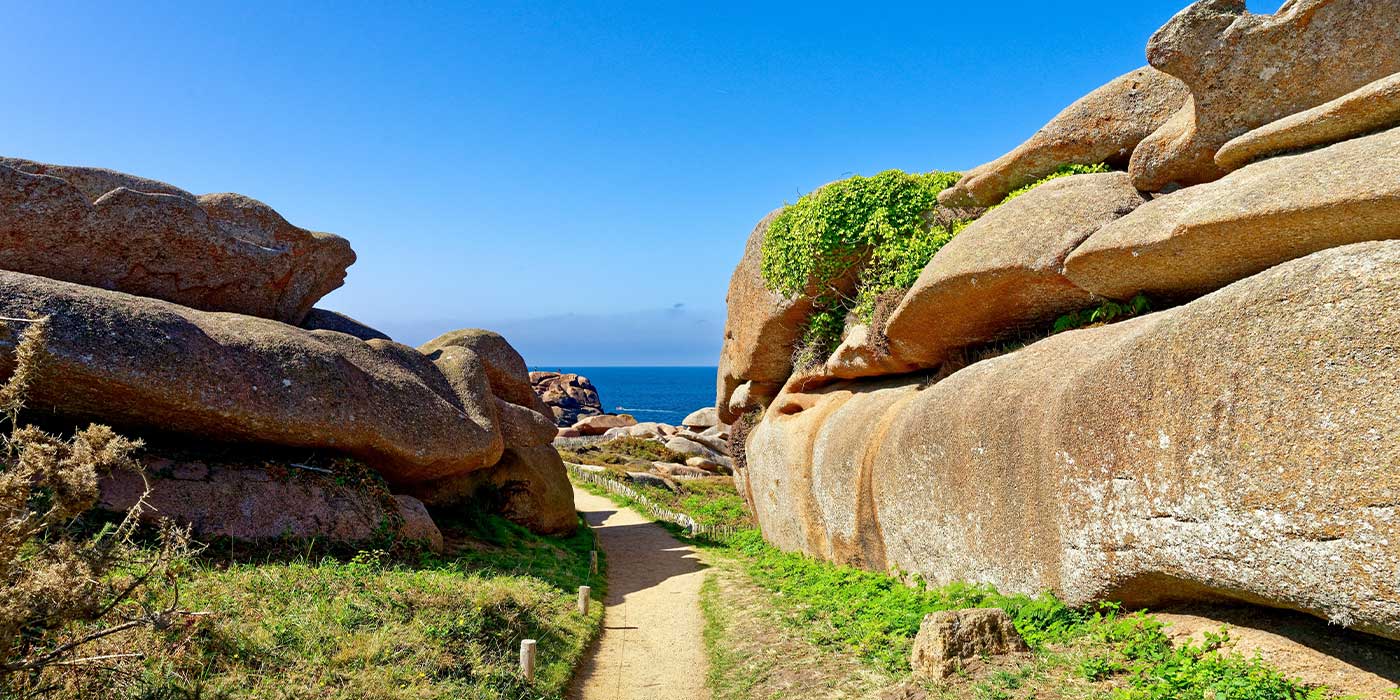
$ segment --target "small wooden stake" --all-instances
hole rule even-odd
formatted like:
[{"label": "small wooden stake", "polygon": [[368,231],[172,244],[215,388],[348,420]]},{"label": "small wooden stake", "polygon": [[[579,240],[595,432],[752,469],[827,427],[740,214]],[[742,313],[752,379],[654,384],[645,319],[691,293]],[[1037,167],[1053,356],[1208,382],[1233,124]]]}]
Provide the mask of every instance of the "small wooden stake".
[{"label": "small wooden stake", "polygon": [[523,639],[521,643],[520,652],[520,667],[521,673],[526,680],[533,680],[536,664],[536,640],[530,639]]},{"label": "small wooden stake", "polygon": [[596,575],[598,572],[598,552],[594,550],[590,552],[590,574]]},{"label": "small wooden stake", "polygon": [[589,611],[591,588],[590,586],[580,586],[578,592],[578,609],[581,614],[587,615]]}]

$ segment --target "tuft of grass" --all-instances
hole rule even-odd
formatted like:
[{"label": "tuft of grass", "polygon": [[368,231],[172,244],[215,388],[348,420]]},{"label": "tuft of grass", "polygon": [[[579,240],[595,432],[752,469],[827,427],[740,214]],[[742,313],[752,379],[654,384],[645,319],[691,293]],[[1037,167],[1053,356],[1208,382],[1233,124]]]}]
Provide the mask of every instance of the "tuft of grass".
[{"label": "tuft of grass", "polygon": [[1140,293],[1127,302],[1120,303],[1112,300],[1105,300],[1094,307],[1073,312],[1060,316],[1053,325],[1051,334],[1055,334],[1075,329],[1111,323],[1118,320],[1123,320],[1151,311],[1151,304],[1148,298]]}]

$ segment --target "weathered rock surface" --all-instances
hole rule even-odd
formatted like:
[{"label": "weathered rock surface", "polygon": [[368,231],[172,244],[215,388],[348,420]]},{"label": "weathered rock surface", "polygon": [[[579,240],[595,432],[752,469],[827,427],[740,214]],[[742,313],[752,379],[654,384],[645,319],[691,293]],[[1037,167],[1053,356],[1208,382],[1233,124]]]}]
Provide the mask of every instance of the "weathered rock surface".
[{"label": "weathered rock surface", "polygon": [[[1062,275],[1062,266],[1067,255],[1098,229],[1135,210],[1147,200],[1131,185],[1129,175],[1121,172],[1064,177],[1047,183],[995,209],[967,227],[936,254],[890,316],[885,331],[891,354],[900,366],[936,367],[958,349],[999,340],[1029,329],[1042,329],[1061,314],[1091,305],[1092,295]],[[877,364],[871,369],[882,375],[887,367]],[[860,376],[854,369],[845,376]]]},{"label": "weathered rock surface", "polygon": [[1400,72],[1371,83],[1334,100],[1276,121],[1248,132],[1227,142],[1215,155],[1215,163],[1226,172],[1236,170],[1254,161],[1273,155],[1330,144],[1400,125]]},{"label": "weathered rock surface", "polygon": [[571,427],[581,418],[602,414],[603,412],[597,389],[588,378],[573,373],[563,374],[556,372],[530,372],[529,377],[534,391],[549,409],[555,419],[556,425],[563,427]]},{"label": "weathered rock surface", "polygon": [[1015,627],[1013,621],[1006,611],[998,608],[974,608],[933,612],[925,616],[914,642],[911,654],[911,664],[914,674],[941,680],[986,657],[1030,652],[1029,648]]},{"label": "weathered rock surface", "polygon": [[1365,0],[1289,0],[1274,16],[1247,13],[1245,0],[1200,0],[1178,14],[1154,35],[1146,48],[1150,65],[1181,80],[1190,88],[1191,99],[1176,116],[1137,146],[1129,165],[1136,188],[1146,191],[1161,191],[1171,185],[1189,185],[1211,181],[1225,174],[1213,157],[1223,144],[1258,127],[1340,97],[1367,84],[1400,71],[1400,44],[1395,27],[1400,26],[1400,2]]},{"label": "weathered rock surface", "polygon": [[408,485],[406,489],[430,506],[449,508],[471,501],[541,534],[556,534],[573,532],[578,524],[571,488],[564,465],[555,448],[546,444],[526,447],[511,447],[506,449],[498,463],[489,469],[434,481]]},{"label": "weathered rock surface", "polygon": [[1007,355],[976,363],[927,388],[908,378],[838,384],[809,395],[781,395],[749,437],[742,490],[749,495],[766,538],[783,548],[882,570],[894,567],[941,582],[958,580],[993,584],[1005,592],[1053,591],[1072,604],[1115,598],[1136,606],[1179,600],[1231,599],[1305,611],[1352,628],[1400,639],[1400,445],[1400,262],[1400,242],[1372,242],[1333,249],[1288,262],[1183,306],[1105,327],[1061,333]]},{"label": "weathered rock surface", "polygon": [[676,428],[667,424],[655,422],[642,422],[632,426],[612,428],[604,432],[604,437],[610,439],[625,437],[659,438],[668,437],[676,432]]},{"label": "weathered rock surface", "polygon": [[647,472],[626,472],[626,478],[633,483],[644,486],[648,486],[665,489],[673,491],[678,491],[679,487],[668,478],[660,475]]},{"label": "weathered rock surface", "polygon": [[1218,288],[1285,261],[1323,249],[1355,242],[1400,237],[1400,138],[1399,128],[1306,153],[1264,160],[1234,172],[1220,180],[1159,197],[1125,217],[1100,229],[1065,260],[1065,275],[1081,287],[1102,296],[1124,299],[1138,293],[1185,299]]},{"label": "weathered rock surface", "polygon": [[572,426],[584,436],[602,435],[615,428],[628,428],[637,425],[635,418],[626,414],[604,414],[583,418]]},{"label": "weathered rock surface", "polygon": [[547,416],[552,416],[552,412],[535,392],[531,376],[524,359],[503,336],[495,332],[481,329],[463,329],[446,333],[420,346],[419,351],[433,359],[447,348],[458,347],[472,351],[482,362],[493,394],[506,401]]},{"label": "weathered rock surface", "polygon": [[666,440],[664,444],[669,449],[679,454],[690,456],[700,457],[713,464],[724,464],[728,458],[719,451],[694,439],[677,435]]},{"label": "weathered rock surface", "polygon": [[1082,98],[1064,110],[1027,141],[1005,156],[967,172],[959,183],[939,194],[939,201],[947,207],[991,206],[999,203],[1013,190],[1036,181],[1069,164],[1095,165],[1101,163],[1124,167],[1137,144],[1161,126],[1186,103],[1187,87],[1177,79],[1149,67],[1144,67],[1117,78]]},{"label": "weathered rock surface", "polygon": [[294,227],[264,203],[236,194],[193,195],[161,183],[99,169],[45,165],[17,159],[0,159],[0,268],[165,300],[201,310],[234,312],[299,324],[318,299],[343,284],[346,270],[356,257],[344,238]]},{"label": "weathered rock surface", "polygon": [[191,529],[197,538],[227,537],[251,541],[317,537],[344,543],[366,543],[378,535],[386,523],[402,538],[426,542],[434,551],[442,551],[443,537],[421,502],[408,496],[381,495],[362,488],[342,485],[332,476],[280,467],[281,475],[259,467],[153,457],[146,458],[147,480],[131,471],[115,471],[100,478],[100,509],[123,512],[136,504],[149,484],[147,518],[168,518]]},{"label": "weathered rock surface", "polygon": [[322,330],[340,332],[364,340],[392,340],[389,336],[341,313],[313,307],[307,314],[299,326],[305,330]]},{"label": "weathered rock surface", "polygon": [[147,426],[219,440],[335,450],[361,458],[395,485],[466,473],[495,464],[504,447],[483,373],[473,400],[466,402],[429,359],[409,347],[381,340],[363,341],[338,332],[302,330],[279,322],[242,315],[198,311],[167,302],[11,272],[0,272],[0,317],[49,316],[48,356],[43,373],[31,392],[32,407],[127,426]]},{"label": "weathered rock surface", "polygon": [[745,396],[745,404],[763,406],[775,395],[791,373],[793,348],[800,337],[803,325],[812,310],[812,300],[804,296],[789,298],[768,288],[762,276],[762,244],[770,224],[782,210],[772,211],[758,223],[749,236],[744,253],[731,278],[727,298],[727,316],[719,366],[716,405],[720,422],[731,423],[739,416],[731,408],[731,398],[741,385],[749,384]]}]

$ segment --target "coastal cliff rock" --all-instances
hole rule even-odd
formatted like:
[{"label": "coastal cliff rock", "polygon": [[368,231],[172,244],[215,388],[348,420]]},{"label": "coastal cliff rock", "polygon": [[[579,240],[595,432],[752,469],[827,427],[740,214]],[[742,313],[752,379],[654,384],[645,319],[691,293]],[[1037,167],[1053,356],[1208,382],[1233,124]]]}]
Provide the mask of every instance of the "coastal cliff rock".
[{"label": "coastal cliff rock", "polygon": [[1138,144],[1180,110],[1188,96],[1186,86],[1175,78],[1149,67],[1144,67],[1119,77],[1070,105],[1019,147],[998,159],[968,171],[959,182],[939,195],[941,204],[952,207],[993,206],[1002,201],[1013,190],[1036,181],[1069,164],[1094,165],[1102,163],[1123,167]]},{"label": "coastal cliff rock", "polygon": [[299,324],[318,299],[342,285],[355,256],[346,239],[293,226],[265,204],[238,194],[193,195],[163,183],[98,169],[48,165],[0,157],[0,268],[163,300],[206,311],[229,311]]},{"label": "coastal cliff rock", "polygon": [[1396,73],[1317,107],[1284,118],[1253,130],[1226,143],[1215,155],[1215,161],[1223,170],[1232,171],[1268,156],[1330,144],[1400,125],[1400,73]]},{"label": "coastal cliff rock", "polygon": [[199,311],[163,301],[12,272],[0,272],[0,315],[16,318],[49,317],[45,371],[30,393],[33,407],[124,426],[149,427],[224,441],[329,449],[360,457],[396,485],[455,475],[491,466],[500,458],[503,445],[484,372],[467,402],[427,357],[408,347],[381,340],[362,341],[338,332],[303,330],[271,320],[242,315]]},{"label": "coastal cliff rock", "polygon": [[1065,260],[1065,275],[1081,287],[1102,296],[1123,299],[1138,293],[1183,299],[1213,290],[1279,263],[1323,249],[1353,242],[1400,238],[1400,127],[1298,155],[1272,158],[1242,168],[1217,181],[1162,196],[1093,234]]},{"label": "coastal cliff rock", "polygon": [[596,388],[588,378],[573,373],[543,372],[529,372],[528,376],[534,392],[548,409],[548,413],[554,417],[556,425],[563,428],[571,428],[582,418],[604,414]]},{"label": "coastal cliff rock", "polygon": [[894,567],[938,581],[984,582],[1009,592],[1053,591],[1073,604],[1111,598],[1142,606],[1177,600],[1238,600],[1309,612],[1349,627],[1400,639],[1400,524],[1395,505],[1400,497],[1400,426],[1400,306],[1400,242],[1377,242],[1332,249],[1280,265],[1180,307],[1113,325],[1063,333],[1004,356],[976,363],[928,386],[920,379],[897,378],[831,385],[813,394],[778,396],[748,439],[740,490],[748,493],[766,538],[781,547],[870,568]]},{"label": "coastal cliff rock", "polygon": [[[769,225],[782,210],[778,209],[768,214],[755,226],[746,243],[744,253],[731,278],[727,298],[728,310],[718,371],[716,408],[720,422],[731,423],[746,409],[765,406],[778,391],[791,373],[793,348],[801,334],[804,322],[813,309],[812,300],[804,295],[790,298],[767,287],[761,272],[763,242]],[[742,402],[732,402],[743,385]]]},{"label": "coastal cliff rock", "polygon": [[[1066,256],[1097,230],[1140,207],[1146,200],[1133,188],[1126,172],[1070,176],[1048,182],[979,218],[936,253],[890,317],[885,328],[892,356],[905,367],[934,367],[958,349],[999,340],[1026,329],[1042,327],[1062,314],[1091,304],[1092,294],[1064,277],[1061,270]],[[853,371],[838,376],[863,376]]]},{"label": "coastal cliff rock", "polygon": [[1215,161],[1216,152],[1228,141],[1274,121],[1333,100],[1381,78],[1400,72],[1400,44],[1395,27],[1400,26],[1400,2],[1365,0],[1288,0],[1276,14],[1247,13],[1245,0],[1200,0],[1179,13],[1153,36],[1146,47],[1150,65],[1181,80],[1189,87],[1191,98],[1178,114],[1137,146],[1129,166],[1137,189],[1156,192],[1173,185],[1187,186],[1219,179],[1225,172]]}]

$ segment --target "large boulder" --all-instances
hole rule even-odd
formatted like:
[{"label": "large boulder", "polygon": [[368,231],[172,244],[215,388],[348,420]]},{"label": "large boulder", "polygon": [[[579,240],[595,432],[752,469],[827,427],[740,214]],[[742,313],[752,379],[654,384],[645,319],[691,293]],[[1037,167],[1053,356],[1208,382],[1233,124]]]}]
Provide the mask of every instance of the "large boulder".
[{"label": "large boulder", "polygon": [[741,491],[749,496],[766,538],[783,548],[882,570],[897,568],[939,582],[970,581],[1030,595],[1050,589],[1072,605],[1113,598],[1137,607],[1177,600],[1237,600],[1305,611],[1359,630],[1400,639],[1400,470],[1400,305],[1400,241],[1345,246],[1286,263],[1180,307],[1104,327],[1060,333],[1015,352],[971,365],[928,387],[910,378],[837,384],[809,396],[779,396],[748,439]]},{"label": "large boulder", "polygon": [[682,426],[699,431],[705,430],[721,424],[718,418],[717,408],[709,406],[697,410],[687,415],[681,422]]},{"label": "large boulder", "polygon": [[1181,80],[1190,88],[1191,99],[1176,116],[1137,146],[1130,163],[1135,186],[1144,191],[1161,191],[1173,185],[1192,185],[1220,178],[1225,172],[1215,161],[1216,152],[1227,142],[1258,127],[1340,97],[1371,82],[1400,71],[1400,44],[1395,27],[1400,26],[1400,4],[1389,0],[1289,0],[1275,15],[1248,14],[1245,0],[1199,0],[1174,17],[1152,37],[1146,50],[1150,65]]},{"label": "large boulder", "polygon": [[586,417],[571,426],[583,435],[590,436],[603,435],[612,429],[633,427],[638,424],[633,416],[625,414],[605,414]]},{"label": "large boulder", "polygon": [[47,165],[9,158],[0,159],[0,268],[160,299],[203,310],[235,312],[299,324],[318,299],[343,284],[347,268],[356,258],[344,238],[294,227],[264,203],[234,193],[196,196],[161,183],[103,170]]},{"label": "large boulder", "polygon": [[1137,144],[1159,128],[1182,107],[1187,97],[1186,86],[1175,78],[1146,66],[1119,77],[1070,105],[1024,143],[1005,156],[967,172],[959,182],[939,195],[939,201],[947,207],[994,206],[1015,189],[1036,181],[1069,164],[1093,165],[1103,163],[1124,167]]},{"label": "large boulder", "polygon": [[1161,196],[1094,234],[1065,260],[1065,275],[1081,287],[1102,296],[1125,299],[1141,292],[1164,297],[1187,298],[1219,288],[1284,261],[1347,243],[1400,237],[1400,137],[1399,128],[1303,154],[1267,159],[1231,173],[1221,180]]},{"label": "large boulder", "polygon": [[[48,316],[47,360],[31,392],[31,407],[138,428],[148,427],[217,440],[335,450],[361,458],[393,484],[404,484],[466,473],[495,464],[504,446],[483,370],[471,391],[451,385],[432,361],[411,348],[382,340],[363,341],[339,332],[303,330],[275,321],[242,315],[199,311],[167,302],[13,272],[0,272],[0,317]],[[10,372],[12,344],[0,354],[0,372]],[[20,324],[6,322],[1,332],[11,335]]]},{"label": "large boulder", "polygon": [[202,539],[225,537],[248,541],[270,541],[288,537],[305,539],[318,538],[346,544],[365,544],[387,531],[405,539],[423,541],[436,552],[442,549],[443,537],[421,502],[407,495],[395,496],[373,484],[349,484],[333,474],[276,465],[268,467],[151,455],[145,459],[146,477],[122,469],[102,476],[99,481],[99,509],[121,512],[130,509],[145,496],[147,508],[142,511],[144,519],[169,518]]},{"label": "large boulder", "polygon": [[450,347],[458,347],[470,350],[482,360],[492,392],[498,397],[508,402],[525,407],[547,416],[552,416],[552,412],[535,392],[525,360],[502,335],[491,331],[479,329],[466,329],[448,332],[420,346],[418,350],[431,358]]},{"label": "large boulder", "polygon": [[1376,81],[1319,106],[1284,118],[1248,132],[1227,142],[1215,155],[1216,164],[1225,171],[1233,171],[1264,157],[1326,145],[1400,125],[1400,72]]},{"label": "large boulder", "polygon": [[557,451],[547,444],[527,447],[512,447],[505,450],[498,464],[489,469],[444,479],[406,486],[408,492],[430,506],[450,509],[471,501],[541,534],[559,534],[573,532],[579,525],[566,469]]},{"label": "large boulder", "polygon": [[775,395],[791,373],[793,351],[813,307],[811,298],[805,296],[789,297],[769,289],[762,275],[762,246],[769,226],[783,209],[772,211],[756,225],[748,238],[744,253],[731,278],[727,299],[727,315],[718,373],[716,406],[720,422],[732,423],[738,416],[731,408],[731,397],[741,385],[748,384],[745,401],[761,407]]},{"label": "large boulder", "polygon": [[590,416],[601,415],[603,411],[597,389],[588,378],[573,373],[545,372],[530,372],[529,377],[534,391],[548,408],[559,427],[572,427],[579,419]]},{"label": "large boulder", "polygon": [[1000,340],[1027,330],[1042,330],[1059,315],[1090,305],[1093,296],[1062,275],[1062,266],[1067,255],[1098,229],[1135,210],[1146,201],[1132,185],[1129,176],[1122,172],[1071,176],[1051,181],[995,209],[967,227],[933,257],[888,320],[885,331],[892,355],[904,366],[936,367],[958,349]]}]

